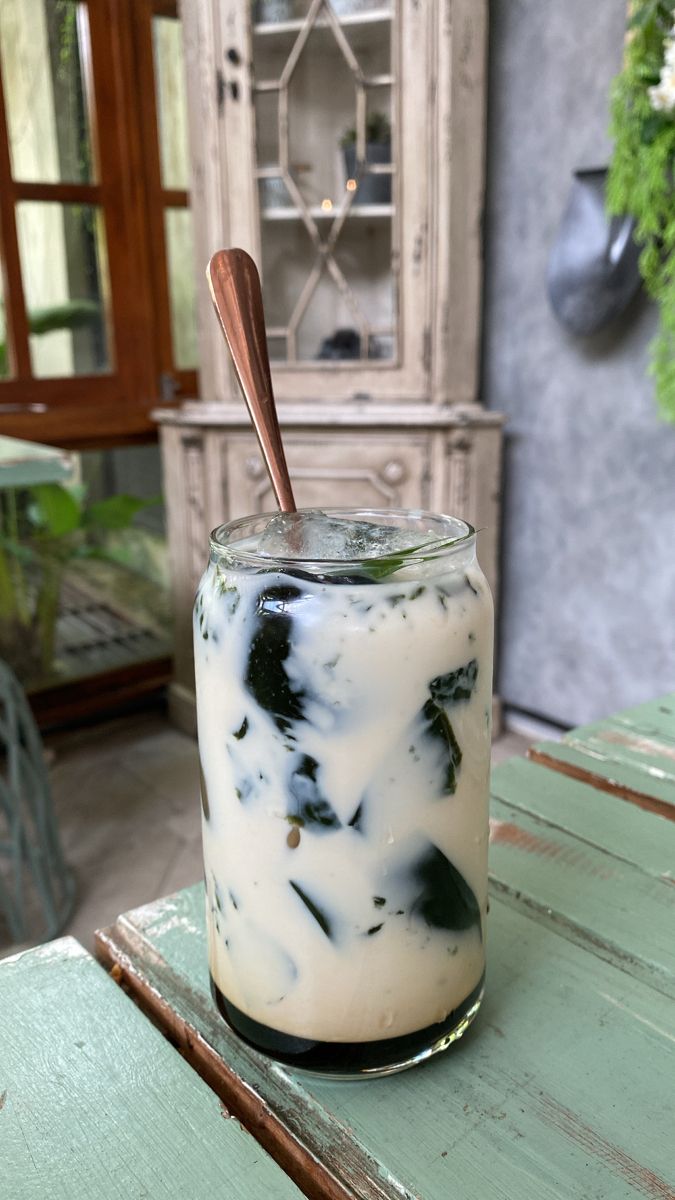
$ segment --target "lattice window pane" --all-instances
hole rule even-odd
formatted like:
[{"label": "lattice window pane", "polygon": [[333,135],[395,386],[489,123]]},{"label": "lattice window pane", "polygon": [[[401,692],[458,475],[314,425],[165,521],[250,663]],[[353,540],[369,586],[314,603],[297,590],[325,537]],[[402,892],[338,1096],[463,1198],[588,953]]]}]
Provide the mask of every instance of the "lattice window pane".
[{"label": "lattice window pane", "polygon": [[361,0],[288,0],[260,0],[254,11],[254,84],[263,277],[271,347],[276,362],[346,361],[391,362],[396,356],[397,302],[397,240],[395,196],[396,144],[393,97],[395,80],[392,31],[395,14],[392,6]]}]

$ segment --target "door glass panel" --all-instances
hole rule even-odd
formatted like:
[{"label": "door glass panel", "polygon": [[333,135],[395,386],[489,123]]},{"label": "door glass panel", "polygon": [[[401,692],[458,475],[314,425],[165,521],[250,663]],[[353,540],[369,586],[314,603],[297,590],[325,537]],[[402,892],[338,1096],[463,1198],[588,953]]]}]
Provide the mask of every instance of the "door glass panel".
[{"label": "door glass panel", "polygon": [[[359,347],[362,357],[374,362],[389,360],[393,358],[395,326],[395,296],[393,287],[383,288],[379,281],[387,273],[391,259],[391,225],[388,221],[364,219],[352,219],[336,247],[335,260],[359,306],[357,317],[361,317],[363,346]],[[378,182],[389,182],[387,177],[376,177]]]},{"label": "door glass panel", "polygon": [[277,164],[279,160],[278,145],[278,91],[272,92],[260,92],[254,97],[256,128],[256,136],[258,159],[260,167]]},{"label": "door glass panel", "polygon": [[335,0],[311,6],[304,0],[259,0],[254,10],[253,42],[257,172],[260,204],[262,259],[270,348],[276,362],[299,363],[323,359],[336,364],[340,359],[386,363],[396,358],[397,316],[397,220],[394,185],[396,164],[393,95],[396,82],[392,35],[393,6],[361,0]]},{"label": "door glass panel", "polygon": [[317,278],[311,300],[300,317],[297,336],[297,357],[302,360],[320,359],[329,362],[356,360],[361,358],[360,346],[361,342],[360,311],[352,307],[349,302],[353,294],[347,290],[347,285],[341,290],[334,276],[324,267]]},{"label": "door glass panel", "polygon": [[392,15],[392,0],[331,0],[332,7],[335,13],[344,21],[346,26],[351,22],[355,24],[386,14]]},{"label": "door glass panel", "polygon": [[24,291],[30,334],[30,351],[33,374],[38,378],[83,375],[110,370],[112,355],[109,327],[109,283],[104,225],[101,210],[93,205],[24,201],[16,206],[17,229]]},{"label": "door glass panel", "polygon": [[12,169],[14,179],[29,182],[91,182],[96,174],[92,158],[88,95],[84,66],[89,56],[86,6],[71,0],[3,0],[0,4],[0,50]]},{"label": "door glass panel", "polygon": [[196,303],[193,261],[193,224],[191,211],[185,208],[165,210],[165,232],[174,363],[177,369],[194,369],[197,364]]},{"label": "door glass panel", "polygon": [[306,16],[309,5],[309,0],[253,0],[252,11],[254,25],[261,24],[276,24],[280,25],[297,24],[297,18]]},{"label": "door glass panel", "polygon": [[[311,298],[304,295],[312,281],[308,276],[308,265],[313,255],[313,245],[305,225],[293,217],[293,212],[287,212],[288,219],[282,219],[283,210],[276,210],[276,215],[266,223],[262,247],[262,279],[270,356],[276,362],[294,361],[296,354],[295,344],[297,327]],[[323,325],[318,335],[311,326],[305,328],[304,343],[308,350],[308,358],[314,358],[318,352],[324,332]]]},{"label": "door glass panel", "polygon": [[[254,26],[262,24],[275,24],[283,28],[290,26],[289,33],[307,16],[310,0],[253,0],[252,7]],[[358,24],[392,14],[393,0],[330,0],[333,11],[347,25],[351,23]],[[325,14],[320,14],[319,23],[325,23],[326,19]]]},{"label": "door glass panel", "polygon": [[0,379],[8,377],[10,373],[9,366],[9,353],[7,335],[7,328],[3,284],[4,284],[2,266],[0,262]]},{"label": "door glass panel", "polygon": [[182,28],[179,20],[165,17],[154,17],[152,25],[161,169],[161,181],[164,188],[187,190],[189,186],[189,168],[186,94],[183,49]]},{"label": "door glass panel", "polygon": [[288,189],[287,183],[280,173],[259,179],[258,183],[260,208],[263,218],[271,220],[275,219],[292,218],[293,212],[280,213],[278,209],[293,210],[294,202]]}]

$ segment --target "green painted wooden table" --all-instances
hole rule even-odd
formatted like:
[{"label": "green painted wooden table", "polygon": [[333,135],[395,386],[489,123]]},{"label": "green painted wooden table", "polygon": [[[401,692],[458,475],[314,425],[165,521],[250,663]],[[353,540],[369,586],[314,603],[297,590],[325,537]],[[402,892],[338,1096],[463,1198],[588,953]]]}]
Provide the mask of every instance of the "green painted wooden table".
[{"label": "green painted wooden table", "polygon": [[74,454],[60,449],[37,443],[4,436],[0,436],[0,489],[17,488],[25,488],[39,484],[69,481],[73,478],[78,460]]},{"label": "green painted wooden table", "polygon": [[651,811],[675,818],[675,693],[648,703],[625,710],[605,720],[573,729],[559,743],[540,742],[529,751],[530,758],[571,777],[590,783],[597,788],[619,796]]},{"label": "green painted wooden table", "polygon": [[[456,1046],[427,1064],[392,1078],[351,1083],[317,1081],[270,1062],[238,1041],[219,1018],[208,991],[202,888],[197,886],[124,915],[97,938],[101,957],[120,966],[125,984],[241,1120],[311,1197],[365,1200],[622,1200],[635,1197],[666,1200],[675,1198],[675,1126],[673,1098],[675,1071],[675,889],[675,826],[665,805],[656,812],[534,762],[514,759],[493,773],[489,966],[486,998],[476,1023]],[[667,746],[675,721],[660,733]]]},{"label": "green painted wooden table", "polygon": [[3,1200],[261,1200],[301,1200],[301,1193],[169,1043],[76,941],[67,937],[0,962],[0,1195]]}]

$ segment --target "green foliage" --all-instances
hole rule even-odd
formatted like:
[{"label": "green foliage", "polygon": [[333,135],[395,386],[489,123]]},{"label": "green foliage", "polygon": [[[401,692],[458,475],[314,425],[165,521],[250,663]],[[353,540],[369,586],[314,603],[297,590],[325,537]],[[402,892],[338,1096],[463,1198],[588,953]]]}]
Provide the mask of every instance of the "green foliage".
[{"label": "green foliage", "polygon": [[33,486],[30,490],[33,503],[28,507],[28,515],[36,534],[59,538],[71,533],[78,528],[81,518],[81,507],[76,497],[64,487],[54,483]]},{"label": "green foliage", "polygon": [[612,214],[631,214],[636,220],[636,239],[641,246],[640,269],[647,291],[660,307],[660,326],[651,348],[651,365],[660,413],[665,419],[675,421],[675,113],[654,111],[647,89],[658,84],[664,57],[664,43],[674,22],[672,0],[634,0],[630,10],[623,69],[614,81],[611,106],[611,130],[615,145],[607,186],[607,207]]},{"label": "green foliage", "polygon": [[159,501],[146,501],[127,494],[121,494],[93,504],[83,513],[83,524],[86,529],[98,531],[119,531],[128,527],[136,514],[149,503],[155,503]]},{"label": "green foliage", "polygon": [[28,312],[29,332],[40,335],[57,330],[72,330],[97,325],[101,319],[101,307],[98,302],[86,299],[74,299],[45,309],[35,309]]},{"label": "green foliage", "polygon": [[[89,326],[95,326],[101,320],[101,308],[98,302],[85,299],[75,299],[43,309],[33,309],[28,314],[29,333],[41,335],[58,330],[73,330]],[[0,376],[7,374],[7,346],[3,336],[0,340]],[[4,306],[0,305],[0,316],[4,317]],[[4,330],[4,318],[1,324]]]},{"label": "green foliage", "polygon": [[58,30],[59,39],[58,50],[58,73],[60,82],[66,84],[70,83],[72,64],[79,52],[77,29],[77,16],[76,5],[70,0],[56,0],[55,11],[60,28]]},{"label": "green foliage", "polygon": [[56,107],[62,107],[61,115],[65,127],[74,139],[74,150],[79,179],[83,182],[90,180],[92,175],[91,149],[87,121],[82,104],[82,78],[78,29],[78,3],[74,0],[54,0],[53,25],[50,35],[51,51],[55,54],[56,82],[61,93]]},{"label": "green foliage", "polygon": [[157,503],[158,499],[145,501],[129,495],[119,495],[91,504],[87,503],[85,488],[50,483],[32,486],[17,493],[12,490],[0,494],[0,653],[27,683],[49,675],[53,665],[56,627],[63,574],[68,562],[85,557],[108,558],[104,539],[112,532],[128,528],[137,512],[146,505]]},{"label": "green foliage", "polygon": [[[391,140],[391,126],[389,120],[385,114],[380,112],[373,112],[367,116],[365,133],[366,137],[366,143],[377,143],[388,144]],[[351,128],[346,130],[339,143],[343,147],[356,144],[356,128]]]}]

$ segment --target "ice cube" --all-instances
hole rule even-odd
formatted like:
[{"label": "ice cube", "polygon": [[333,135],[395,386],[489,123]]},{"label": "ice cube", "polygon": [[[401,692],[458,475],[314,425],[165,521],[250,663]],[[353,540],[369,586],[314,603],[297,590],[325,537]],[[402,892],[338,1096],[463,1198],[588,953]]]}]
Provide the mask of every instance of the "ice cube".
[{"label": "ice cube", "polygon": [[335,517],[319,510],[305,510],[294,513],[281,513],[272,518],[259,538],[257,550],[263,556],[296,560],[319,561],[355,561],[382,557],[430,543],[437,540],[432,532],[380,525],[367,521]]}]

